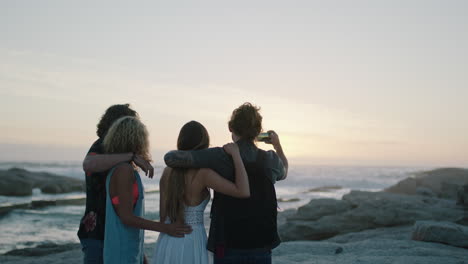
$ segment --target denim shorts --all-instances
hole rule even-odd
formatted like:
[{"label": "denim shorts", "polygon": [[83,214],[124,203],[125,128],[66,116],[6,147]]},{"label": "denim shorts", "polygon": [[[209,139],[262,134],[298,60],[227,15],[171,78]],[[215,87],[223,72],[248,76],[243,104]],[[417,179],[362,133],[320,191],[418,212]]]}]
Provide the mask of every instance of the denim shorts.
[{"label": "denim shorts", "polygon": [[92,239],[81,239],[80,241],[82,246],[82,250],[84,254],[84,259],[83,263],[86,264],[103,264],[103,247],[104,241],[100,240]]}]

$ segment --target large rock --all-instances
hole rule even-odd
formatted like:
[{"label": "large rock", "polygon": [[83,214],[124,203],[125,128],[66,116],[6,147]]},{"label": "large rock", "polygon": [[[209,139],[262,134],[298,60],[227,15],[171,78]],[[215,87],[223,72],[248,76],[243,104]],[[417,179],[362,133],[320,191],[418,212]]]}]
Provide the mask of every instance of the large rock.
[{"label": "large rock", "polygon": [[[353,191],[343,197],[342,201],[319,200],[318,202],[311,201],[305,208],[299,208],[297,213],[287,218],[287,222],[279,227],[279,232],[283,241],[298,240],[323,240],[337,235],[382,227],[387,227],[407,225],[413,225],[415,221],[422,220],[454,221],[463,217],[463,210],[455,204],[455,201],[421,196],[398,194],[383,192],[373,192]],[[315,213],[312,206],[315,204],[320,205],[329,204],[332,209],[328,210],[322,209],[318,209]],[[310,212],[308,217],[305,212]]]},{"label": "large rock", "polygon": [[7,173],[3,171],[0,171],[0,195],[7,196],[25,196],[32,195],[33,184],[29,180],[22,177],[18,177],[13,171],[10,175],[12,176],[7,176]]},{"label": "large rock", "polygon": [[442,243],[459,247],[463,247],[468,248],[468,227],[450,222],[421,221],[418,221],[414,226],[412,237],[413,240],[431,242],[435,242]]},{"label": "large rock", "polygon": [[467,185],[461,186],[458,188],[457,199],[457,204],[462,205],[466,207],[468,207],[468,183]]},{"label": "large rock", "polygon": [[307,204],[299,208],[298,209],[296,214],[289,217],[289,219],[300,220],[316,220],[324,216],[338,214],[345,211],[351,209],[351,205],[348,201],[339,200],[328,198],[322,199],[316,199],[312,200]]},{"label": "large rock", "polygon": [[[468,184],[468,169],[452,168],[443,168],[430,171],[417,173],[412,176],[401,181],[385,190],[387,192],[406,194],[415,195],[415,194],[434,194],[440,198],[457,200],[458,192],[460,186]],[[422,189],[424,192],[420,193]],[[429,189],[432,192],[428,192]]]},{"label": "large rock", "polygon": [[85,189],[84,181],[68,177],[42,172],[31,172],[23,169],[14,168],[7,170],[0,170],[0,195],[9,196],[24,196],[31,195],[34,188],[39,188],[44,193],[52,193],[50,194],[84,191]]}]

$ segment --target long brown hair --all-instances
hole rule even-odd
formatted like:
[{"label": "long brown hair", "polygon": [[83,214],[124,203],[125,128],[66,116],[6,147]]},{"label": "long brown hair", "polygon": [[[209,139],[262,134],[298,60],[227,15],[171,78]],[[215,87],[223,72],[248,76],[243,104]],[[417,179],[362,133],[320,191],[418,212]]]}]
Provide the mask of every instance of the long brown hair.
[{"label": "long brown hair", "polygon": [[[166,196],[165,206],[168,217],[173,223],[177,221],[181,222],[185,222],[184,216],[185,200],[185,185],[186,187],[185,176],[188,169],[180,168],[173,168],[170,175],[169,175],[165,190]],[[209,147],[209,136],[205,127],[197,121],[190,121],[181,128],[178,138],[177,145],[177,149],[184,151],[205,149]]]}]

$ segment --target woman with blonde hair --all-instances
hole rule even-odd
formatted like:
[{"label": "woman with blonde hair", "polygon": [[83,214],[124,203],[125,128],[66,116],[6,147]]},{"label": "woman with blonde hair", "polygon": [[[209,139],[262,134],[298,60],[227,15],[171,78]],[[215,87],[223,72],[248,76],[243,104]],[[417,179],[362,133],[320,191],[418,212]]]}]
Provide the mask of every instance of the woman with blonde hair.
[{"label": "woman with blonde hair", "polygon": [[[143,249],[144,239],[144,230],[149,230],[163,232],[167,231],[169,226],[162,223],[144,219],[144,190],[140,176],[136,170],[135,165],[131,162],[125,162],[117,165],[111,169],[107,176],[106,183],[106,214],[104,244],[104,263],[140,264],[146,262]],[[115,121],[110,128],[104,139],[103,144],[105,152],[109,154],[131,152],[142,157],[146,160],[150,160],[148,133],[144,124],[137,117],[126,116]]]}]

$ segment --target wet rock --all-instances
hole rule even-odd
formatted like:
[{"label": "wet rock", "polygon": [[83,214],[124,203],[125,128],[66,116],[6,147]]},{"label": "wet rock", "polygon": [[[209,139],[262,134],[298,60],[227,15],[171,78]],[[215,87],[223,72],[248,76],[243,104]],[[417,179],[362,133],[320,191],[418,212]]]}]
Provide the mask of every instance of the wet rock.
[{"label": "wet rock", "polygon": [[39,188],[44,193],[56,194],[58,193],[81,192],[85,191],[84,181],[68,177],[42,172],[31,172],[23,169],[14,168],[7,170],[0,170],[0,195],[9,196],[27,196],[31,195],[34,188]]},{"label": "wet rock", "polygon": [[[384,190],[388,192],[413,195],[420,194],[424,195],[430,193],[426,190],[431,190],[435,195],[440,198],[456,200],[458,195],[459,187],[468,184],[468,170],[459,168],[441,168],[443,169],[438,169],[414,174],[412,177],[407,178]],[[423,188],[423,193],[417,192]]]},{"label": "wet rock", "polygon": [[423,221],[422,221],[415,222],[414,229],[412,235],[413,240],[429,242],[434,242],[446,244],[454,246],[468,248],[468,227],[454,223],[450,222]]},{"label": "wet rock", "polygon": [[457,192],[457,204],[467,207],[468,207],[468,183],[467,185],[461,186],[459,188]]},{"label": "wet rock", "polygon": [[53,243],[45,243],[31,248],[17,249],[13,250],[6,253],[3,255],[10,256],[26,256],[30,257],[39,256],[43,256],[52,254],[71,250],[80,248],[80,244],[65,244],[61,245]]}]

